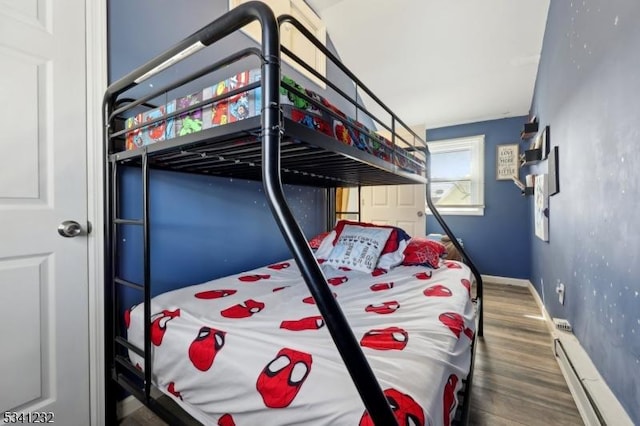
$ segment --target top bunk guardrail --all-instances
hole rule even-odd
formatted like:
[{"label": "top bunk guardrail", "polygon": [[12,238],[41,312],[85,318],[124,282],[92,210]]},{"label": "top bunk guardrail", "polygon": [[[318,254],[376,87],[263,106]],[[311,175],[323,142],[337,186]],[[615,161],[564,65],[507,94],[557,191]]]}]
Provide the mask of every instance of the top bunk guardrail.
[{"label": "top bunk guardrail", "polygon": [[[367,87],[300,23],[290,16],[282,15],[278,24],[289,23],[322,52],[349,80],[355,93],[351,96],[332,81],[321,75],[292,52],[278,44],[278,48],[327,85],[341,100],[355,109],[355,119],[349,118],[328,100],[285,77],[275,86],[282,92],[280,110],[285,112],[278,129],[283,135],[281,142],[282,176],[285,183],[327,187],[418,183],[426,184],[426,143],[373,94]],[[162,87],[151,90],[134,100],[129,97],[118,98],[130,89],[224,36],[207,31],[205,27],[169,50],[111,85],[105,95],[105,105],[111,105],[107,119],[110,125],[105,153],[115,160],[138,161],[143,149],[147,154],[152,168],[163,168],[187,172],[261,180],[262,157],[260,153],[261,112],[270,112],[260,108],[254,116],[224,125],[185,135],[163,137],[161,142],[125,150],[126,139],[135,133],[176,120],[196,109],[204,110],[238,96],[257,91],[256,104],[267,86],[263,74],[239,87],[180,108],[167,108],[162,113],[136,120],[135,108],[150,108],[153,100],[192,81],[249,57],[256,57],[265,62],[263,54],[256,48],[246,48]],[[359,93],[366,94],[379,110],[388,115],[386,122],[371,112],[359,98]],[[287,96],[310,106],[318,115],[302,113],[287,103]],[[359,116],[366,116],[379,131],[372,130],[358,121]],[[337,139],[336,122],[347,136]],[[239,24],[231,33],[244,26]],[[388,139],[379,133],[386,132]]]},{"label": "top bunk guardrail", "polygon": [[[344,91],[334,84],[285,46],[281,46],[281,50],[307,71],[333,89],[356,108],[356,121],[358,118],[358,111],[361,111],[374,120],[377,124],[390,133],[392,143],[394,144],[401,142],[412,151],[428,151],[426,142],[422,137],[418,135],[385,104],[363,83],[322,43],[303,25],[291,15],[283,14],[278,17],[278,23],[280,27],[287,23],[293,25],[298,31],[330,60],[351,80],[354,85],[355,91],[355,99],[350,96]],[[367,109],[358,99],[359,88],[369,96],[373,102],[389,115],[391,120],[391,125],[388,125],[378,117]],[[397,125],[411,136],[411,141],[396,133]]]}]

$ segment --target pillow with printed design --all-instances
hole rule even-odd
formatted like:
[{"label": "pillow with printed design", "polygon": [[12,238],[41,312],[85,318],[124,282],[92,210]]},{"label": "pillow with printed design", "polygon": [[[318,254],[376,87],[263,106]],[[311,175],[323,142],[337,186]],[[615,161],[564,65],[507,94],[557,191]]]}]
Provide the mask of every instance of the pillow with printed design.
[{"label": "pillow with printed design", "polygon": [[[376,267],[387,271],[396,266],[401,264],[404,257],[403,253],[411,237],[405,231],[400,228],[388,225],[378,225],[369,223],[344,220],[339,220],[334,229],[335,235],[331,243],[335,246],[345,226],[349,225],[365,227],[391,229],[391,233],[382,251]],[[317,259],[325,259],[319,249],[316,254]]]},{"label": "pillow with printed design", "polygon": [[441,256],[447,253],[445,246],[439,242],[422,237],[412,237],[404,251],[404,259],[401,263],[406,266],[418,266],[416,265],[427,266],[436,269],[439,267]]},{"label": "pillow with printed design", "polygon": [[341,267],[347,267],[354,270],[370,273],[375,269],[379,258],[392,232],[391,228],[372,227],[368,227],[353,225],[345,225],[342,230],[337,242],[326,260],[326,264],[330,265],[336,268]]}]

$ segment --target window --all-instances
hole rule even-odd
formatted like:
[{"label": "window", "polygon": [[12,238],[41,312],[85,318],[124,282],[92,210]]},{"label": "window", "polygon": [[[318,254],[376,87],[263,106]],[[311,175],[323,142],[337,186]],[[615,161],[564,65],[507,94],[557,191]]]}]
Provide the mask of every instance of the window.
[{"label": "window", "polygon": [[[260,0],[272,8],[276,17],[282,14],[287,14],[291,15],[303,24],[322,44],[326,46],[326,28],[322,21],[308,5],[302,0]],[[282,45],[288,48],[323,76],[326,77],[326,56],[312,44],[309,40],[290,24],[285,23],[280,34]],[[326,85],[294,60],[283,54],[282,58],[294,68],[322,88],[326,88]],[[255,40],[260,41],[261,37],[260,27],[258,23],[253,23],[243,28],[243,31]],[[229,0],[229,9],[233,8],[249,0]]]},{"label": "window", "polygon": [[484,215],[484,135],[433,142],[427,142],[431,155],[431,198],[441,214],[462,215]]}]

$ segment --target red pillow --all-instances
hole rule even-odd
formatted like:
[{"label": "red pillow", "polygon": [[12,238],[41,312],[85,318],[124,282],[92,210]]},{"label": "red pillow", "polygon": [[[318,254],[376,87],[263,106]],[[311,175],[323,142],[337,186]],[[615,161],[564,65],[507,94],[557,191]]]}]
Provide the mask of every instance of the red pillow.
[{"label": "red pillow", "polygon": [[422,237],[415,237],[412,238],[404,251],[404,259],[402,264],[408,266],[414,266],[418,265],[431,267],[435,269],[439,267],[440,257],[447,252],[445,246],[439,242]]},{"label": "red pillow", "polygon": [[313,249],[318,249],[320,246],[325,237],[329,234],[329,232],[325,232],[319,234],[312,238],[309,242],[310,247]]}]

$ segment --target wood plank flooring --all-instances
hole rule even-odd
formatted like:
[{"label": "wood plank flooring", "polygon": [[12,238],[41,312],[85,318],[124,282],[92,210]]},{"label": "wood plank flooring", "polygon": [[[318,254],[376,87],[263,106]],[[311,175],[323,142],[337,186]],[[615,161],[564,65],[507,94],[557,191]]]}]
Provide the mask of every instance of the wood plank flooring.
[{"label": "wood plank flooring", "polygon": [[551,336],[532,295],[526,287],[522,287],[484,283],[484,337],[478,341],[471,405],[470,424],[487,426],[516,425],[539,426],[584,425],[553,354]]},{"label": "wood plank flooring", "polygon": [[[553,354],[551,337],[533,297],[527,288],[489,283],[484,284],[484,338],[478,340],[471,405],[470,426],[504,426],[508,425],[545,426],[584,425]],[[141,408],[132,415],[122,421],[120,426],[161,426],[166,424],[145,408]]]}]

